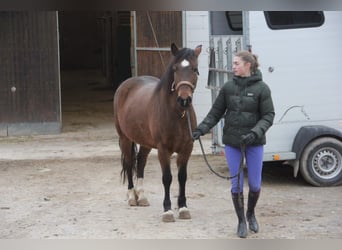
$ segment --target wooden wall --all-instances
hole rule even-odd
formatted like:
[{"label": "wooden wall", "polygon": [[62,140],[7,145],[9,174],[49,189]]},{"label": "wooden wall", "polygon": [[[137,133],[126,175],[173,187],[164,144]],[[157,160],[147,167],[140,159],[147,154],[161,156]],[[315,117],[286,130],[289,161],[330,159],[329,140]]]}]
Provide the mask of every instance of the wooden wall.
[{"label": "wooden wall", "polygon": [[57,13],[53,11],[1,11],[0,14],[0,119],[0,136],[38,133],[42,134],[47,133],[56,133],[60,132],[61,125],[60,94],[60,82],[58,44],[57,19]]},{"label": "wooden wall", "polygon": [[183,45],[182,34],[182,11],[136,11],[136,22],[137,70],[137,75],[152,75],[160,78],[165,71],[164,64],[166,68],[171,58],[170,45],[174,42],[180,49]]}]

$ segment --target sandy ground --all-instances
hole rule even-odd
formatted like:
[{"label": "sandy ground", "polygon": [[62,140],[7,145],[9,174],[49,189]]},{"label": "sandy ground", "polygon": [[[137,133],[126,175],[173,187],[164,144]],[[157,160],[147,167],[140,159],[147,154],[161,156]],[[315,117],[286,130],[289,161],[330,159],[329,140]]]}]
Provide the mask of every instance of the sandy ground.
[{"label": "sandy ground", "polygon": [[[79,99],[72,98],[80,85],[75,84],[64,88],[63,105],[63,132],[58,135],[44,135],[13,137],[0,137],[0,239],[101,239],[105,238],[114,239],[235,239],[237,221],[230,196],[230,183],[213,175],[207,168],[196,143],[188,168],[187,201],[193,219],[187,220],[176,219],[175,223],[165,223],[161,222],[163,194],[163,187],[161,181],[161,172],[155,151],[152,151],[147,163],[144,186],[150,203],[150,207],[128,207],[126,197],[126,185],[122,184],[120,177],[120,153],[117,136],[112,121],[112,93],[94,78],[85,75],[78,82],[87,81],[87,91],[78,94]],[[301,178],[294,178],[290,167],[275,165],[265,165],[263,173],[263,187],[256,213],[260,226],[260,232],[256,234],[249,232],[248,239],[342,239],[342,187],[319,188],[310,186]],[[210,138],[206,137],[204,141],[209,160],[218,172],[228,174],[224,157],[210,154]],[[174,180],[171,187],[173,207],[177,213],[176,205],[178,190],[175,162],[173,158],[173,170]],[[75,78],[72,74],[64,75],[64,81]],[[245,184],[245,193],[249,190]]]}]

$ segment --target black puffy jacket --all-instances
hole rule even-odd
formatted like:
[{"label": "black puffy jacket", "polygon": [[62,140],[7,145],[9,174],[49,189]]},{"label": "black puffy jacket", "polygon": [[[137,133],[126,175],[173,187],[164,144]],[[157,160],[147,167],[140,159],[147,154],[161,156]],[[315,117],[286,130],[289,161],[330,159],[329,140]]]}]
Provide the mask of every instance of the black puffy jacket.
[{"label": "black puffy jacket", "polygon": [[240,146],[241,140],[241,136],[253,131],[257,137],[253,144],[254,145],[261,145],[266,143],[265,132],[272,126],[275,114],[273,103],[271,96],[271,92],[268,86],[262,81],[262,77],[260,71],[257,71],[257,73],[249,77],[240,77],[234,76],[232,80],[224,84],[219,93],[211,109],[204,120],[198,125],[197,129],[203,134],[208,133],[211,128],[217,124],[224,114],[224,121],[223,136],[222,140],[225,145]]}]

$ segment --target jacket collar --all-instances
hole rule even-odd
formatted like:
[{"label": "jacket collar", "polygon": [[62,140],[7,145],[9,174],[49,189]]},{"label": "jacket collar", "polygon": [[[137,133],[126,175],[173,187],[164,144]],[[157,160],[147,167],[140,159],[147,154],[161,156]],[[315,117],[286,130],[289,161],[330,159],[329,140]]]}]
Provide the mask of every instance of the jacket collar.
[{"label": "jacket collar", "polygon": [[244,85],[249,86],[254,84],[262,80],[262,74],[260,70],[258,68],[257,71],[252,75],[248,77],[246,77],[234,76],[233,79],[238,85],[242,86]]}]

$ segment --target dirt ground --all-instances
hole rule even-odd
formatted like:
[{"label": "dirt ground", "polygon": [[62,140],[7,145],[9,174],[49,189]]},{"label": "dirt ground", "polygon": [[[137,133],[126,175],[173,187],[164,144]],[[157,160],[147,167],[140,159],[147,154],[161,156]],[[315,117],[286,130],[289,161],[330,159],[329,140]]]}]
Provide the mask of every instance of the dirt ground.
[{"label": "dirt ground", "polygon": [[[0,239],[124,239],[235,239],[237,222],[230,196],[230,183],[212,174],[206,166],[197,142],[188,166],[187,201],[192,217],[190,220],[178,220],[173,223],[165,223],[161,222],[163,194],[161,172],[155,151],[152,151],[147,163],[144,186],[150,203],[150,207],[128,207],[126,199],[126,184],[122,184],[120,177],[121,166],[118,140],[112,120],[112,94],[97,78],[93,80],[88,74],[74,84],[68,85],[62,91],[63,133],[56,135],[45,135],[6,137],[0,137]],[[275,165],[265,165],[263,173],[263,188],[256,212],[261,231],[257,234],[249,232],[248,239],[342,239],[342,186],[325,188],[312,187],[301,178],[294,178],[290,167]],[[210,154],[210,137],[205,137],[205,146],[210,161],[217,171],[223,174],[228,174],[224,157]],[[173,182],[171,188],[173,207],[176,211],[178,188],[175,163],[173,158]],[[85,93],[78,93],[78,98],[73,98],[80,87],[79,83],[88,82]],[[64,81],[74,79],[73,73],[64,75]],[[249,190],[245,184],[245,193]]]}]

